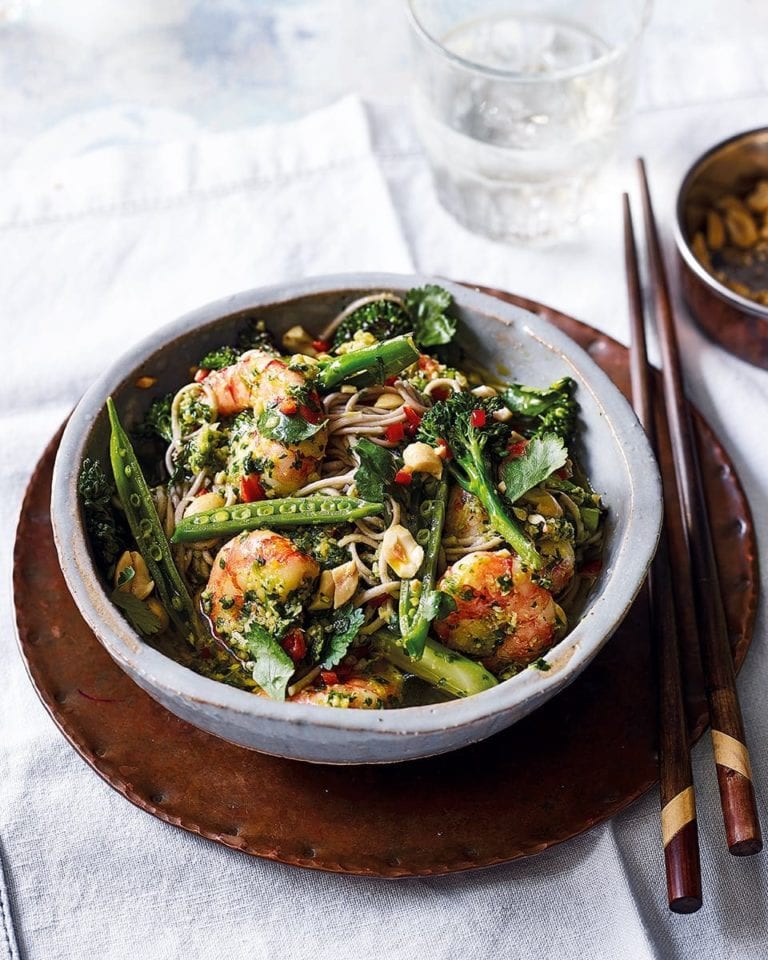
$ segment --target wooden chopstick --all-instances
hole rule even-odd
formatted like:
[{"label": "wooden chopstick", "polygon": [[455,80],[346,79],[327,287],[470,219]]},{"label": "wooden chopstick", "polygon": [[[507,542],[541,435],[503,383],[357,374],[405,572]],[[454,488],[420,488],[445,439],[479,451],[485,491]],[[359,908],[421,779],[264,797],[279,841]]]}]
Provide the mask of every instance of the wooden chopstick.
[{"label": "wooden chopstick", "polygon": [[667,278],[643,160],[637,159],[650,274],[654,293],[656,320],[662,358],[662,372],[667,420],[669,427],[680,508],[690,558],[716,768],[728,848],[733,855],[743,856],[755,854],[763,848],[751,769],[735,678],[735,673],[722,599],[707,507],[689,408],[685,398],[681,360]]},{"label": "wooden chopstick", "polygon": [[[678,629],[668,544],[666,531],[673,521],[674,505],[665,501],[665,523],[648,579],[652,615],[651,619],[659,690],[658,711],[661,818],[669,909],[678,913],[694,913],[702,906],[701,874],[695,801],[679,654]],[[649,365],[647,355],[640,275],[629,198],[625,192],[623,199],[625,261],[630,317],[630,366],[633,406],[654,450],[659,455],[655,429]]]}]

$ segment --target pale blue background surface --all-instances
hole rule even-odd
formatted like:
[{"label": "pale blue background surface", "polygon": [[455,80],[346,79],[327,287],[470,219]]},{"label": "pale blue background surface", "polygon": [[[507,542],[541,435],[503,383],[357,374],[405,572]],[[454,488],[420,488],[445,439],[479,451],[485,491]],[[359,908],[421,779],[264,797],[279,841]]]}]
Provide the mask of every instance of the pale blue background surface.
[{"label": "pale blue background surface", "polygon": [[[0,0],[0,10],[9,2],[27,2],[22,20],[0,24],[0,165],[20,156],[39,135],[54,149],[50,131],[61,124],[86,123],[81,115],[122,107],[122,125],[112,118],[102,131],[102,139],[162,139],[200,127],[221,130],[296,116],[352,91],[373,100],[400,101],[407,91],[408,45],[405,0],[122,0]],[[757,0],[657,0],[646,44],[647,65],[638,100],[641,110],[755,95],[768,88],[768,5]]]}]

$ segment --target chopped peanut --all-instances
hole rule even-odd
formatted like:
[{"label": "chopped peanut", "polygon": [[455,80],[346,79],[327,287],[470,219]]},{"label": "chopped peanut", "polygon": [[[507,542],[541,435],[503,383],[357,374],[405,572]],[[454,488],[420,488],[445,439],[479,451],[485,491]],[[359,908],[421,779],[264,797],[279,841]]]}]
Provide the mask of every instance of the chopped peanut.
[{"label": "chopped peanut", "polygon": [[[120,590],[127,593],[131,593],[141,600],[145,600],[152,592],[155,586],[154,582],[150,577],[148,569],[144,560],[138,551],[125,551],[118,560],[115,571],[115,586]],[[119,584],[120,575],[129,567],[133,568],[134,573],[130,580]]]},{"label": "chopped peanut", "polygon": [[333,606],[335,589],[334,577],[330,570],[323,570],[320,575],[320,579],[318,587],[308,607],[309,611],[325,610],[329,609]]},{"label": "chopped peanut", "polygon": [[384,560],[401,579],[409,579],[415,577],[423,561],[424,555],[423,548],[417,543],[409,530],[401,525],[397,524],[387,529],[382,542],[381,555]]},{"label": "chopped peanut", "polygon": [[407,445],[403,452],[404,467],[411,472],[419,472],[428,474],[438,479],[442,476],[443,462],[435,449],[426,443],[417,442]]}]

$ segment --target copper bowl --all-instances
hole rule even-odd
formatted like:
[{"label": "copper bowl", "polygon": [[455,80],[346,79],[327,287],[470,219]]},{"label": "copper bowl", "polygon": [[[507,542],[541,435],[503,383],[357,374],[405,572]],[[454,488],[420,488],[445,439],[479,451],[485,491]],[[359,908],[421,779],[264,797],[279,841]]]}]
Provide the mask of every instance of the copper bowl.
[{"label": "copper bowl", "polygon": [[710,338],[741,359],[763,368],[768,368],[768,307],[735,293],[704,268],[693,253],[691,242],[696,232],[703,229],[707,211],[719,197],[730,193],[742,196],[749,192],[759,179],[768,179],[768,128],[761,128],[734,136],[712,147],[691,166],[682,183],[677,198],[676,235],[681,280],[684,297],[696,320]]}]

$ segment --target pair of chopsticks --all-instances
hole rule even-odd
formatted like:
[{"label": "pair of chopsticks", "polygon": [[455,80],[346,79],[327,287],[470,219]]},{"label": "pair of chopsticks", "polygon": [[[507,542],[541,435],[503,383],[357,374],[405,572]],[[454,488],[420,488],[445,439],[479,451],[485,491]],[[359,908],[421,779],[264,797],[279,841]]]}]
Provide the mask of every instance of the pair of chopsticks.
[{"label": "pair of chopsticks", "polygon": [[[648,578],[659,685],[659,760],[661,791],[661,817],[669,906],[674,912],[687,913],[698,910],[702,902],[697,823],[680,661],[679,628],[700,644],[720,797],[729,852],[740,857],[760,852],[762,840],[728,633],[692,421],[685,395],[678,342],[668,283],[643,160],[638,159],[638,167],[648,261],[662,361],[664,404],[673,455],[674,475],[665,479],[665,522],[659,547]],[[629,198],[624,194],[624,240],[631,327],[630,362],[633,406],[653,446],[657,447],[654,419],[654,404],[646,346],[643,300]],[[682,526],[687,554],[672,570],[668,532],[675,523]],[[696,617],[679,600],[692,596]],[[689,571],[691,584],[683,581]]]}]

